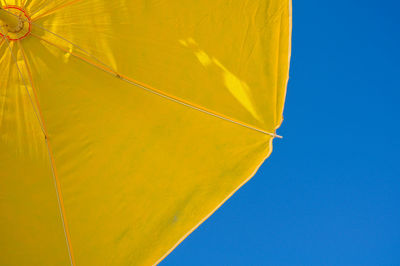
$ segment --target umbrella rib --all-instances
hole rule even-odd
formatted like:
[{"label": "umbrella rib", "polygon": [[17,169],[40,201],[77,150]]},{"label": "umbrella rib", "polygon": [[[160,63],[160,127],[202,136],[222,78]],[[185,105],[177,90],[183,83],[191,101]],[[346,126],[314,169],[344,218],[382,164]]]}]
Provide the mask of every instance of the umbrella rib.
[{"label": "umbrella rib", "polygon": [[36,117],[38,121],[41,128],[42,133],[44,134],[45,138],[47,138],[47,135],[41,120],[36,109],[35,105],[33,101],[30,93],[27,87],[25,80],[19,67],[16,59],[14,53],[13,53],[9,42],[5,36],[3,38],[6,42],[8,44],[8,48],[11,54],[11,56],[16,66],[20,77],[30,101],[32,107],[34,111]]},{"label": "umbrella rib", "polygon": [[19,67],[15,56],[11,48],[10,44],[5,35],[4,35],[3,39],[5,39],[8,45],[9,50],[12,58],[17,68],[20,77],[22,81],[30,100],[31,105],[34,111],[36,117],[40,125],[42,131],[44,135],[47,148],[49,154],[49,158],[52,170],[53,179],[56,189],[58,204],[59,209],[62,220],[64,232],[66,239],[70,260],[72,266],[74,266],[72,253],[70,247],[70,241],[68,232],[68,228],[66,227],[64,210],[62,198],[60,190],[60,184],[55,172],[54,164],[54,160],[50,148],[47,135],[44,126],[40,117],[39,116],[28,89],[25,80]]},{"label": "umbrella rib", "polygon": [[61,191],[61,187],[60,182],[56,173],[55,161],[49,141],[46,128],[44,123],[44,119],[41,110],[37,95],[33,81],[32,74],[28,63],[25,54],[23,47],[18,40],[19,47],[20,47],[24,63],[26,67],[28,74],[30,83],[35,97],[36,105],[38,109],[40,118],[42,123],[45,136],[45,139],[48,155],[51,168],[53,180],[54,185],[57,196],[58,206],[61,219],[63,227],[64,234],[67,246],[69,258],[71,265],[73,266],[75,265],[74,258],[72,250],[70,235],[66,219],[65,210]]},{"label": "umbrella rib", "polygon": [[148,92],[182,105],[209,115],[244,127],[270,136],[278,138],[282,138],[282,136],[269,132],[236,120],[234,119],[218,113],[207,109],[207,108],[189,102],[183,99],[173,96],[161,91],[151,87],[148,85],[140,82],[118,73],[109,67],[102,66],[88,59],[78,55],[59,46],[41,37],[31,33],[31,35],[55,47],[80,59],[89,64],[130,84],[145,90]]},{"label": "umbrella rib", "polygon": [[[42,40],[79,58],[94,66],[103,70],[130,84],[134,85],[147,91],[180,104],[190,108],[221,119],[256,131],[270,136],[278,138],[282,138],[282,136],[260,129],[256,127],[221,114],[190,102],[185,100],[166,93],[156,89],[146,84],[140,82],[118,73],[111,67],[104,63],[99,59],[87,51],[76,44],[63,37],[58,34],[51,31],[26,19],[22,19],[34,26],[38,27],[51,34],[67,42],[82,51],[88,56],[92,58],[103,66],[100,66],[89,60],[78,56],[71,52],[67,51],[51,42],[31,33],[34,36]],[[15,16],[17,16],[11,12],[0,8],[3,11]]]},{"label": "umbrella rib", "polygon": [[282,138],[282,136],[269,132],[263,130],[233,119],[222,115],[212,111],[209,111],[205,108],[188,102],[184,100],[167,94],[161,91],[155,89],[149,86],[127,77],[119,74],[119,78],[133,85],[143,89],[149,92],[169,100],[182,105],[201,112],[228,122],[242,126],[246,128],[251,129],[264,134],[269,135],[273,137]]},{"label": "umbrella rib", "polygon": [[30,68],[26,59],[25,53],[23,47],[20,42],[19,40],[18,42],[19,47],[21,50],[21,52],[25,66],[26,67],[29,78],[29,79],[34,97],[38,111],[38,117],[40,118],[41,124],[43,127],[43,131],[46,138],[48,137],[46,128],[45,126],[43,116],[40,107],[37,94],[34,86],[31,72]]}]

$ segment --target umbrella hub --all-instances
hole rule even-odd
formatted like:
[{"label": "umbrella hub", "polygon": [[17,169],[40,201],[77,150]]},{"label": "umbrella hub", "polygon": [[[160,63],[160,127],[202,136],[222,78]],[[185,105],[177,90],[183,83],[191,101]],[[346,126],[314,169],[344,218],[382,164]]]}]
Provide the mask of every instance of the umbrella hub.
[{"label": "umbrella hub", "polygon": [[13,41],[20,40],[26,37],[30,34],[31,30],[30,18],[26,11],[22,7],[8,5],[6,6],[0,7],[0,38],[6,36],[8,40]]}]

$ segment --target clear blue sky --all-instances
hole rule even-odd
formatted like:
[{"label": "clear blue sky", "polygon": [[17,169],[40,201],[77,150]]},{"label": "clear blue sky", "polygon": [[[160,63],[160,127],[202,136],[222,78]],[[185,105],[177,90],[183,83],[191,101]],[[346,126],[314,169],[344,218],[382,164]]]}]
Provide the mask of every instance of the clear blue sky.
[{"label": "clear blue sky", "polygon": [[285,120],[279,132],[285,139],[275,141],[274,152],[255,177],[180,245],[161,265],[400,265],[400,88],[399,84],[400,70],[400,1],[341,0],[335,1],[307,0],[293,1],[293,43],[291,73],[284,116]]}]

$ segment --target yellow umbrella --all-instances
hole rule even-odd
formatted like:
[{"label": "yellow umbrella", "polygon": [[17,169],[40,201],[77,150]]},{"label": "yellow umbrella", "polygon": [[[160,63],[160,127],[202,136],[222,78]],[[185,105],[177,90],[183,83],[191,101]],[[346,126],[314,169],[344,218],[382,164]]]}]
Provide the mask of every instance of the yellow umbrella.
[{"label": "yellow umbrella", "polygon": [[0,0],[0,265],[150,265],[158,263],[235,192],[252,177],[264,160],[270,155],[276,130],[281,124],[289,66],[291,23],[291,4],[289,0],[205,0],[199,1],[173,0]]}]

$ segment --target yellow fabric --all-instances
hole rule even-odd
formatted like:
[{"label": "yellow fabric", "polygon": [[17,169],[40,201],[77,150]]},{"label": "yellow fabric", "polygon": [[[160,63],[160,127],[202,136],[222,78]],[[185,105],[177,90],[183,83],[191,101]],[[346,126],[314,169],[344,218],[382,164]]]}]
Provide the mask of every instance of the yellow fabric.
[{"label": "yellow fabric", "polygon": [[[281,123],[289,66],[291,19],[291,3],[287,0],[251,0],[247,1],[209,0],[198,1],[176,0],[109,1],[105,0],[0,0],[1,6],[14,5],[24,8],[32,20],[32,34],[19,41],[0,40],[0,265],[151,265],[159,262],[194,229],[251,177],[271,152],[273,136],[256,130],[274,133]],[[151,91],[157,91],[174,99],[161,97],[131,83],[137,81]],[[189,107],[194,105],[209,114]]]}]

